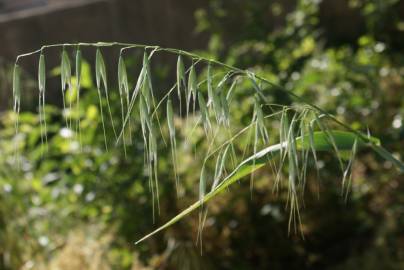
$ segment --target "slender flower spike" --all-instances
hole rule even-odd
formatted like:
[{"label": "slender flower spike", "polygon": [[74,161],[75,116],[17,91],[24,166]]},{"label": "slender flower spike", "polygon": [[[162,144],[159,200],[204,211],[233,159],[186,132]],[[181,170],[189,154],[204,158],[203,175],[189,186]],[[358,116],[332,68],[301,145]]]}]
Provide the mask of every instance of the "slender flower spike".
[{"label": "slender flower spike", "polygon": [[[15,62],[13,73],[13,110],[16,115],[15,121],[14,124],[15,131],[15,135],[17,135],[19,130],[19,123],[20,103],[21,85],[20,70],[19,66]],[[15,159],[18,160],[18,143],[16,139],[14,142],[15,155]]]},{"label": "slender flower spike", "polygon": [[[126,105],[130,104],[129,103],[129,88],[127,74],[125,63],[123,58],[121,54],[119,57],[118,66],[118,86],[120,99],[121,111],[121,118],[123,126],[122,128],[122,132],[124,132],[125,128],[124,122],[125,122],[124,100],[126,100]],[[124,134],[123,137],[123,142],[125,157],[127,156],[126,149],[126,139]]]},{"label": "slender flower spike", "polygon": [[61,84],[63,92],[65,92],[71,85],[71,67],[70,60],[66,51],[67,50],[63,50],[62,54],[61,65]]},{"label": "slender flower spike", "polygon": [[262,139],[265,144],[267,144],[269,141],[269,137],[264,120],[264,114],[262,110],[261,106],[259,102],[258,96],[256,96],[255,101],[254,109],[255,111],[255,115],[257,123],[258,128]]},{"label": "slender flower spike", "polygon": [[211,66],[210,62],[209,62],[207,70],[207,81],[208,97],[208,102],[209,104],[213,102],[213,90],[212,83],[211,70]]},{"label": "slender flower spike", "polygon": [[102,107],[101,96],[100,89],[101,91],[101,80],[102,82],[104,87],[105,97],[107,105],[109,116],[111,123],[113,132],[115,136],[115,138],[118,138],[115,128],[115,127],[110,104],[108,94],[107,74],[106,69],[105,63],[103,57],[99,48],[97,48],[96,55],[96,81],[100,102],[100,107]]},{"label": "slender flower spike", "polygon": [[42,93],[45,91],[46,81],[46,76],[45,61],[45,57],[43,53],[41,53],[40,56],[38,70],[38,85],[40,93]]},{"label": "slender flower spike", "polygon": [[201,170],[199,186],[199,199],[201,203],[204,201],[205,194],[206,190],[206,170],[204,165]]},{"label": "slender flower spike", "polygon": [[20,74],[20,67],[16,64],[14,65],[13,78],[13,89],[14,105],[14,109],[16,112],[16,104],[19,103],[20,99],[21,86],[20,81],[21,83]]},{"label": "slender flower spike", "polygon": [[223,124],[227,126],[228,128],[230,125],[230,114],[229,103],[227,99],[226,98],[226,93],[223,91],[222,91],[220,96],[220,100],[222,109],[222,120]]},{"label": "slender flower spike", "polygon": [[231,145],[229,143],[224,150],[220,152],[217,159],[215,168],[215,172],[214,181],[212,185],[211,190],[212,191],[216,188],[220,181],[224,170],[228,152]]},{"label": "slender flower spike", "polygon": [[168,124],[170,137],[174,137],[175,139],[175,131],[174,122],[173,111],[172,102],[170,98],[167,102],[167,122]]},{"label": "slender flower spike", "polygon": [[78,133],[80,145],[80,149],[82,145],[81,129],[80,108],[80,93],[81,83],[82,63],[82,54],[80,48],[78,47],[76,51],[75,64],[76,87],[77,91],[76,110],[77,116],[76,129],[76,133]]},{"label": "slender flower spike", "polygon": [[145,69],[147,82],[149,89],[152,89],[151,74],[149,61],[149,57],[146,51],[145,50],[143,57],[143,68]]},{"label": "slender flower spike", "polygon": [[204,98],[202,94],[200,93],[199,92],[198,97],[199,107],[202,119],[202,123],[203,123],[206,134],[208,134],[209,130],[210,130],[211,124],[209,119],[209,115],[206,107],[206,103]]},{"label": "slender flower spike", "polygon": [[167,122],[169,130],[170,141],[171,147],[172,163],[173,161],[174,172],[176,183],[177,195],[179,192],[179,179],[177,167],[177,163],[176,144],[175,132],[174,119],[173,108],[171,99],[170,98],[167,102]]},{"label": "slender flower spike", "polygon": [[181,92],[182,86],[185,86],[185,69],[183,61],[181,55],[179,55],[177,61],[177,70],[176,74],[177,80],[177,94],[179,99],[180,105],[180,111],[182,107],[182,100],[181,96],[182,96]]},{"label": "slender flower spike", "polygon": [[44,142],[47,143],[46,118],[45,120],[45,92],[46,78],[45,57],[43,53],[40,54],[40,55],[38,67],[38,81],[39,97],[38,101],[39,101],[39,118],[40,124],[41,138],[42,146]]},{"label": "slender flower spike", "polygon": [[125,95],[125,96],[129,94],[129,86],[126,68],[124,60],[122,56],[119,57],[118,66],[118,74],[119,86],[120,96]]},{"label": "slender flower spike", "polygon": [[196,73],[194,65],[192,65],[190,69],[188,81],[187,98],[187,112],[189,112],[189,109],[191,98],[192,97],[194,105],[194,109],[195,109],[195,105],[197,94],[197,82]]},{"label": "slender flower spike", "polygon": [[106,90],[107,88],[107,79],[105,63],[101,52],[99,48],[97,48],[96,55],[96,80],[97,88],[100,89],[101,87],[101,80],[103,83]]},{"label": "slender flower spike", "polygon": [[[65,93],[67,89],[71,88],[71,66],[68,54],[64,48],[63,49],[61,57],[61,67],[60,65],[61,71],[61,87],[62,93],[63,107],[63,111],[64,113],[66,108]],[[66,126],[69,127],[69,123],[67,115],[65,115]]]},{"label": "slender flower spike", "polygon": [[194,98],[196,98],[197,86],[197,82],[196,73],[194,65],[191,68],[189,78],[189,85],[190,91],[191,91]]},{"label": "slender flower spike", "polygon": [[76,52],[75,65],[75,74],[77,81],[77,87],[78,89],[81,83],[81,79],[82,63],[82,54],[80,49],[78,48]]}]

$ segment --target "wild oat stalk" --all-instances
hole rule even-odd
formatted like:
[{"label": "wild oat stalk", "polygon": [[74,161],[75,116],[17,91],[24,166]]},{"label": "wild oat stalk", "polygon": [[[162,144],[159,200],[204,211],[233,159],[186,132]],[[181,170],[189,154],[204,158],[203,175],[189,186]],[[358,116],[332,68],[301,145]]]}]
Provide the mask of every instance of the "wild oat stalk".
[{"label": "wild oat stalk", "polygon": [[[306,183],[306,176],[309,154],[312,154],[318,173],[318,152],[323,151],[334,152],[342,172],[343,195],[347,196],[351,182],[351,172],[355,156],[361,148],[370,147],[384,159],[393,163],[400,171],[404,173],[404,164],[381,146],[377,139],[353,129],[316,105],[250,71],[240,69],[221,62],[181,50],[136,44],[99,42],[95,43],[57,44],[44,46],[38,50],[18,56],[15,65],[13,79],[13,92],[16,136],[18,132],[18,116],[20,111],[21,97],[20,71],[19,62],[22,58],[39,54],[38,80],[39,90],[39,113],[42,143],[47,141],[45,106],[45,53],[48,48],[61,47],[61,83],[64,112],[66,105],[64,99],[66,90],[71,88],[71,67],[67,49],[71,47],[76,48],[77,110],[80,110],[81,47],[94,47],[96,51],[95,69],[101,121],[104,136],[105,148],[108,149],[106,126],[103,114],[103,103],[105,99],[112,128],[117,144],[122,140],[124,153],[127,156],[127,135],[131,138],[133,131],[131,124],[134,118],[139,119],[144,148],[145,161],[153,203],[153,219],[155,215],[155,206],[159,212],[158,152],[160,147],[159,140],[165,143],[163,129],[159,119],[161,105],[166,103],[165,120],[168,131],[175,182],[177,192],[180,185],[180,176],[177,165],[177,136],[174,123],[175,118],[182,115],[182,100],[185,99],[186,115],[188,119],[191,103],[194,113],[191,119],[196,119],[196,124],[193,130],[199,126],[203,129],[209,145],[208,151],[201,159],[202,165],[199,180],[199,199],[193,204],[161,227],[138,241],[138,243],[173,224],[200,207],[198,238],[199,240],[207,213],[207,202],[241,179],[270,163],[276,174],[274,186],[275,191],[283,182],[287,186],[288,194],[287,204],[290,211],[289,230],[297,230],[297,226],[300,222],[300,203]],[[159,52],[174,54],[177,58],[175,83],[157,103],[155,96],[152,81],[152,69],[149,61]],[[106,66],[100,50],[104,47],[121,47],[118,63],[118,87],[121,109],[119,117],[121,121],[120,133],[116,132],[112,112],[110,106]],[[245,81],[251,83],[253,111],[250,124],[235,132],[232,121],[231,111],[239,108],[232,108],[232,98],[238,83]],[[129,89],[128,77],[122,51],[130,49],[139,49],[144,51],[141,71],[132,90]],[[281,104],[271,104],[265,89],[284,91],[301,106],[285,106]],[[238,160],[233,141],[243,138],[247,140],[242,156],[248,152],[249,144],[253,146],[252,155],[244,160]],[[271,118],[279,123],[278,131],[268,131],[268,122]],[[180,110],[174,110],[172,98],[176,89]],[[349,163],[345,165],[341,157],[342,151],[350,151]],[[200,70],[206,67],[206,77],[200,81],[196,67]],[[215,161],[214,172],[209,173],[207,161]],[[285,181],[282,173],[285,163],[288,167],[288,176]],[[66,115],[66,126],[71,127],[71,119]],[[76,131],[80,139],[80,122],[78,122]],[[184,57],[192,64],[187,68],[184,63]],[[207,183],[212,183],[208,193]],[[273,111],[269,115],[264,108]],[[175,116],[175,111],[179,111],[179,116]],[[17,155],[18,144],[15,138]],[[207,93],[207,102],[205,98],[205,88]],[[279,142],[273,141],[279,138]]]}]

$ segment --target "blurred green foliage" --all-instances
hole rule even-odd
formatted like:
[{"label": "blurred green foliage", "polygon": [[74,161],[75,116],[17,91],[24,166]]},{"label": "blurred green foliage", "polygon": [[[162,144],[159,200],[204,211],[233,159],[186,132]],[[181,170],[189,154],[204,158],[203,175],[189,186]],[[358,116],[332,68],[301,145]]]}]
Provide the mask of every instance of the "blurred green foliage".
[{"label": "blurred green foliage", "polygon": [[[41,142],[38,114],[26,111],[20,115],[20,134],[14,135],[14,116],[10,111],[1,115],[0,154],[0,269],[79,269],[88,269],[97,263],[104,266],[95,269],[398,269],[404,268],[404,194],[403,177],[389,164],[369,152],[362,153],[355,164],[352,191],[346,203],[341,195],[341,174],[335,162],[327,155],[321,156],[321,180],[317,182],[315,170],[309,172],[310,182],[302,214],[302,230],[304,237],[287,231],[288,213],[285,209],[286,193],[274,194],[271,190],[273,175],[264,170],[257,177],[254,192],[250,192],[248,183],[242,184],[212,202],[204,234],[203,257],[196,245],[197,219],[190,217],[142,245],[134,247],[134,241],[193,202],[197,193],[195,186],[198,178],[193,169],[201,163],[191,150],[181,146],[179,169],[185,190],[181,200],[176,199],[173,173],[170,168],[170,151],[160,150],[159,176],[161,183],[161,215],[153,225],[151,198],[144,172],[143,144],[135,138],[126,159],[121,147],[104,149],[96,91],[89,66],[84,69],[83,97],[80,112],[72,115],[73,119],[80,117],[82,125],[82,145],[75,138],[75,132],[64,127],[61,109],[50,105],[46,106],[49,137],[47,154]],[[249,68],[266,78],[289,89],[331,112],[356,129],[367,130],[381,139],[383,144],[400,158],[404,159],[404,64],[403,48],[392,35],[403,32],[404,18],[398,16],[396,10],[401,1],[358,0],[349,2],[349,7],[360,12],[367,29],[354,41],[331,43],[324,32],[319,16],[321,1],[284,1],[237,1],[209,0],[209,8],[197,11],[198,29],[211,35],[208,51],[201,52],[241,68]],[[249,100],[244,98],[251,94],[248,85],[240,85],[246,90],[235,93],[233,109],[237,127],[246,125],[251,114]],[[290,104],[294,101],[280,92],[271,97],[274,103]],[[112,109],[119,123],[119,97],[111,90]],[[202,130],[192,138],[192,143],[204,150]],[[81,257],[82,264],[74,268],[62,267],[64,260],[72,261]],[[100,254],[98,261],[79,252],[90,246],[93,254]],[[14,159],[14,142],[19,141],[21,164]],[[180,118],[175,122],[179,129],[188,128]],[[393,20],[394,30],[380,32]],[[137,134],[140,123],[134,123]],[[77,234],[85,240],[76,241]],[[244,149],[241,142],[236,148]]]}]

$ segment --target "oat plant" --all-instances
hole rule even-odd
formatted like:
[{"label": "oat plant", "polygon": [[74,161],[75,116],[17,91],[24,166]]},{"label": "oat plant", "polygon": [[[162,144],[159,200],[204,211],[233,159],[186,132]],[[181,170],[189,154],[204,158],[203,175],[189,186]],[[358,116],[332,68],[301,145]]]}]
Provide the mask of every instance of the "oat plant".
[{"label": "oat plant", "polygon": [[[352,166],[357,152],[367,147],[396,166],[400,173],[404,173],[404,164],[381,146],[380,141],[369,134],[353,129],[316,105],[279,86],[249,70],[243,70],[224,63],[182,50],[135,44],[98,42],[94,43],[59,44],[42,46],[39,50],[17,56],[14,70],[13,91],[16,135],[19,131],[18,116],[20,112],[20,102],[24,94],[20,81],[20,62],[27,57],[38,57],[39,116],[41,129],[41,140],[45,157],[48,141],[45,110],[46,82],[45,54],[49,48],[60,48],[60,67],[61,87],[65,125],[75,131],[76,139],[81,143],[80,117],[72,119],[72,111],[80,108],[80,93],[82,56],[81,49],[85,47],[93,48],[95,59],[96,86],[98,94],[98,102],[106,152],[111,147],[120,147],[125,156],[130,155],[129,148],[134,141],[142,141],[144,148],[144,159],[153,206],[153,217],[159,213],[159,182],[164,180],[158,178],[159,147],[170,147],[173,181],[178,193],[181,185],[181,176],[178,170],[177,144],[179,139],[191,143],[193,134],[199,127],[203,132],[207,147],[197,153],[204,152],[200,162],[199,199],[165,224],[136,242],[141,242],[175,223],[199,208],[199,240],[208,210],[208,202],[238,181],[249,179],[253,189],[255,172],[268,164],[274,174],[274,189],[286,187],[288,196],[287,206],[290,212],[289,230],[296,229],[300,221],[300,206],[305,188],[308,166],[312,163],[318,172],[318,153],[324,151],[333,153],[341,170],[343,196],[347,196],[351,183]],[[176,58],[175,78],[168,89],[163,92],[154,88],[151,63],[156,54],[168,54]],[[248,97],[252,112],[249,123],[238,128],[233,117],[236,91],[249,88]],[[139,74],[133,76],[135,84],[128,83],[132,75],[126,71],[125,54],[129,50],[143,51],[143,59],[139,59],[141,66]],[[106,65],[102,52],[105,47],[119,48],[118,68]],[[114,121],[109,98],[111,89],[118,89],[120,108],[119,122]],[[276,91],[282,91],[294,101],[292,105],[273,104],[270,97]],[[192,128],[187,136],[180,136],[176,119],[184,119]],[[117,71],[118,87],[112,88],[109,84],[107,69]],[[73,87],[76,92],[75,108],[71,98],[68,105],[65,96]],[[236,148],[236,141],[243,141],[244,149]],[[113,138],[108,138],[106,129],[112,129]],[[16,140],[16,155],[18,159],[18,141]],[[287,169],[287,177],[283,172]]]}]

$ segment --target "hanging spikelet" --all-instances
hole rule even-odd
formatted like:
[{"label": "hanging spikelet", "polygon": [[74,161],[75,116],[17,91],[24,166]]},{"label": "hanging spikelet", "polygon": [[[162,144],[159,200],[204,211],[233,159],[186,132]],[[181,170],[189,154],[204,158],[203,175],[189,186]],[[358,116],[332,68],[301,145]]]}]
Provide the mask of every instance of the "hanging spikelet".
[{"label": "hanging spikelet", "polygon": [[[105,63],[104,59],[101,52],[99,48],[97,48],[96,55],[96,82],[99,95],[101,95],[101,82],[102,82],[104,90],[105,98],[107,105],[108,112],[112,127],[112,129],[116,139],[117,139],[117,134],[116,132],[110,104],[109,99],[108,88],[107,75]],[[102,104],[99,105],[102,106]]]},{"label": "hanging spikelet", "polygon": [[186,111],[188,116],[188,114],[190,109],[191,99],[192,98],[194,106],[193,107],[195,111],[195,107],[197,88],[197,81],[195,68],[194,64],[193,64],[190,69],[188,80],[187,94],[187,98]]},{"label": "hanging spikelet", "polygon": [[199,108],[202,120],[203,125],[205,130],[206,135],[209,135],[209,131],[211,130],[211,125],[208,112],[206,103],[202,93],[199,93],[198,96]]},{"label": "hanging spikelet", "polygon": [[177,61],[176,78],[177,82],[177,93],[179,101],[180,107],[180,115],[182,112],[182,96],[181,89],[185,88],[186,86],[185,73],[185,69],[181,54],[180,56],[179,54]]},{"label": "hanging spikelet", "polygon": [[124,125],[125,119],[124,99],[125,101],[126,99],[126,105],[128,105],[129,101],[129,88],[127,75],[125,63],[123,58],[121,54],[118,61],[118,86],[120,99],[121,111],[122,128],[123,138],[123,142],[125,158],[127,156],[126,149],[125,127]]},{"label": "hanging spikelet", "polygon": [[71,87],[71,67],[70,60],[68,54],[65,49],[63,49],[61,59],[61,86],[63,93]]},{"label": "hanging spikelet", "polygon": [[45,100],[46,78],[46,72],[45,61],[45,57],[43,53],[40,54],[40,55],[38,67],[38,82],[39,94],[38,96],[39,104],[38,108],[39,112],[40,125],[41,135],[41,142],[43,146],[45,142],[46,148],[47,146],[47,129],[46,125],[45,104]]},{"label": "hanging spikelet", "polygon": [[66,127],[69,127],[69,118],[67,113],[66,112],[66,91],[70,89],[71,87],[71,67],[70,60],[68,54],[65,49],[64,47],[61,56],[61,66],[60,64],[61,72],[61,86],[62,94],[63,108],[63,112],[65,115]]},{"label": "hanging spikelet", "polygon": [[76,112],[77,116],[76,127],[76,134],[78,134],[79,138],[80,148],[82,147],[81,126],[80,105],[80,101],[81,83],[82,63],[82,54],[80,48],[78,47],[76,51],[75,64],[76,87],[76,92],[77,90],[76,97]]},{"label": "hanging spikelet", "polygon": [[[13,109],[15,116],[15,122],[14,126],[15,130],[15,135],[17,135],[19,131],[19,118],[21,103],[21,77],[20,79],[21,73],[20,68],[17,63],[14,65],[13,74]],[[14,141],[15,156],[15,160],[19,163],[18,152],[18,143],[16,138]]]},{"label": "hanging spikelet", "polygon": [[20,72],[21,74],[20,68],[17,64],[14,65],[13,76],[13,90],[14,108],[13,106],[14,112],[18,113],[20,108],[21,87],[21,83]]}]

